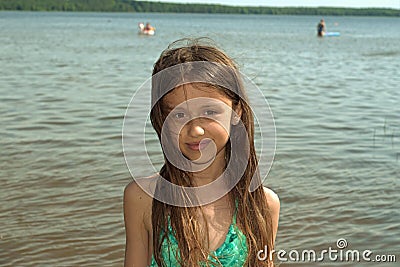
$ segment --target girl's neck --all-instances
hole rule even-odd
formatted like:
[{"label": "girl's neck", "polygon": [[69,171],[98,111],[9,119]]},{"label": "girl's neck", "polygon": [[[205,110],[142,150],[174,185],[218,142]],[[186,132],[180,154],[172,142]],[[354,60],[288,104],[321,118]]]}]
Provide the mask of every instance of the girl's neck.
[{"label": "girl's neck", "polygon": [[196,186],[202,186],[208,184],[212,182],[222,175],[225,169],[225,154],[223,150],[222,152],[224,153],[218,153],[215,158],[213,162],[205,169],[204,170],[192,173],[192,178],[195,185]]}]

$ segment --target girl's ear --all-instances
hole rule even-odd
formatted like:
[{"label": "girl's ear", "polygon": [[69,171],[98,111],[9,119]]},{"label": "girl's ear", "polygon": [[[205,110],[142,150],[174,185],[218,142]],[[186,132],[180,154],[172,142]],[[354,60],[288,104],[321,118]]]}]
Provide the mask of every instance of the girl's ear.
[{"label": "girl's ear", "polygon": [[232,110],[235,112],[232,112],[231,124],[233,125],[237,125],[239,122],[241,118],[242,112],[241,104],[239,102],[238,105]]}]

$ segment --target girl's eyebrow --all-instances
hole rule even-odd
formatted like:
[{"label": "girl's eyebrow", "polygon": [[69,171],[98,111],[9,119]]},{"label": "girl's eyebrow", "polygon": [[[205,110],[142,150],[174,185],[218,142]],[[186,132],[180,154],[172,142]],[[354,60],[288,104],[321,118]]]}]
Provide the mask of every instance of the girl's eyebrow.
[{"label": "girl's eyebrow", "polygon": [[203,108],[212,107],[219,107],[223,105],[223,103],[208,103],[206,104],[199,106]]},{"label": "girl's eyebrow", "polygon": [[[222,104],[220,103],[207,103],[203,105],[200,104],[198,107],[201,108],[218,108],[222,106]],[[176,107],[169,105],[171,104],[165,103],[165,105],[166,111],[171,112],[169,111],[176,110],[184,110],[184,108],[180,106],[181,107]]]},{"label": "girl's eyebrow", "polygon": [[[219,101],[218,102],[212,101],[211,103],[209,102],[205,102],[197,104],[196,105],[197,107],[202,108],[211,108],[220,107],[224,105],[225,104]],[[176,105],[171,105],[171,103],[164,101],[163,105],[166,111],[171,111],[175,109],[184,109],[181,104],[183,103],[181,103],[175,106]],[[180,107],[177,107],[178,106]]]}]

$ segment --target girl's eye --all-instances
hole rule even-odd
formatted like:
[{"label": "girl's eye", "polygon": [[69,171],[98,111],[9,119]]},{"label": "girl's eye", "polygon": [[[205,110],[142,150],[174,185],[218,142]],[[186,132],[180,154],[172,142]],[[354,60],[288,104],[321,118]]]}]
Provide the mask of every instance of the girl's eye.
[{"label": "girl's eye", "polygon": [[179,113],[175,113],[174,116],[175,119],[181,119],[185,117],[185,114],[182,112],[177,112]]},{"label": "girl's eye", "polygon": [[204,113],[205,116],[212,116],[217,114],[217,112],[213,110],[206,110]]}]

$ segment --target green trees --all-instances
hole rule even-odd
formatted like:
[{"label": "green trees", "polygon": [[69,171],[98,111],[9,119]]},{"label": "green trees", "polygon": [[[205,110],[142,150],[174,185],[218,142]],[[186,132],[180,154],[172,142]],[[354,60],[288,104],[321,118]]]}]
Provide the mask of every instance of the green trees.
[{"label": "green trees", "polygon": [[124,0],[0,0],[0,10],[15,10],[38,11],[83,11],[106,12],[149,12],[172,13],[217,13],[240,14],[258,14],[281,15],[317,15],[324,16],[328,15],[343,16],[395,16],[400,17],[400,10],[380,8],[347,8],[325,7],[314,8],[304,7],[256,7],[230,6],[214,4],[180,4],[172,3]]},{"label": "green trees", "polygon": [[116,4],[122,1],[116,0],[0,0],[0,10],[14,10],[37,11],[118,11],[113,7],[118,7],[122,9],[124,7]]}]

